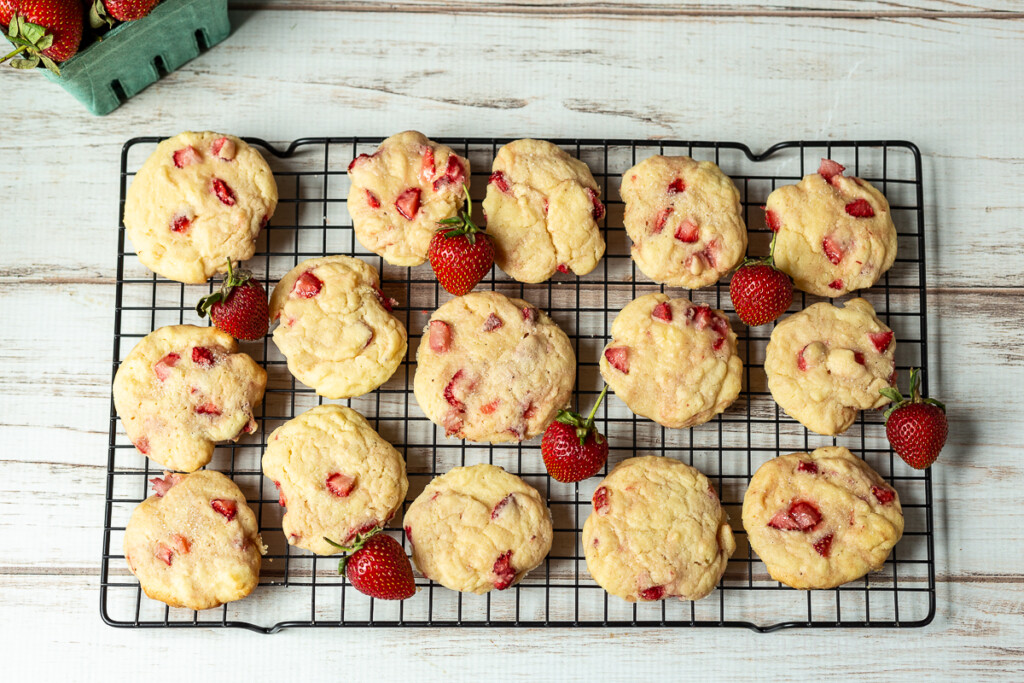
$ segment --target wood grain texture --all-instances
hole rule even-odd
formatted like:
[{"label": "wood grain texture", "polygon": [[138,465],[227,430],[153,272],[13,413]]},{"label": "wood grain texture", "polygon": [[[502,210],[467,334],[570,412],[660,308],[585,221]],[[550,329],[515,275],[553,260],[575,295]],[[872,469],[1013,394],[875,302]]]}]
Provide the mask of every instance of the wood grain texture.
[{"label": "wood grain texture", "polygon": [[[460,0],[442,3],[435,0],[404,0],[387,4],[390,11],[421,13],[437,12],[482,14],[503,13],[556,16],[577,15],[633,17],[692,17],[700,19],[712,17],[762,16],[861,18],[866,17],[898,18],[915,17],[952,18],[1016,18],[1021,12],[1020,5],[1012,0],[990,0],[986,2],[959,2],[955,0],[916,0],[909,2],[892,2],[868,0],[809,0],[802,2],[783,0],[750,1],[674,2],[670,0],[649,0],[637,2],[594,2],[590,0],[564,0],[552,3],[539,3],[532,0]],[[318,0],[276,0],[269,2],[254,0],[231,0],[229,8],[242,10],[263,9],[311,11],[379,12],[380,4],[374,2]]]},{"label": "wood grain texture", "polygon": [[[1019,63],[1024,54],[1020,3],[1012,0],[881,2],[592,3],[458,2],[337,3],[291,0],[280,3],[233,3],[234,36],[100,120],[37,75],[0,70],[10,132],[0,135],[0,420],[1,601],[5,606],[12,679],[174,680],[186,675],[315,680],[343,669],[352,681],[383,677],[349,663],[353,653],[382,648],[384,678],[538,680],[619,679],[662,680],[681,670],[734,680],[927,677],[1020,680],[1024,677],[1024,517],[1019,492],[1024,486],[1020,433],[1024,395],[1024,264],[1018,227],[1024,189]],[[950,403],[951,438],[934,473],[939,614],[933,626],[920,631],[796,632],[764,636],[738,631],[296,631],[266,638],[235,631],[174,632],[113,630],[99,622],[97,586],[107,444],[119,153],[127,137],[211,128],[283,142],[306,135],[381,135],[414,126],[432,134],[734,139],[760,149],[781,139],[906,138],[924,150],[932,391]]]}]

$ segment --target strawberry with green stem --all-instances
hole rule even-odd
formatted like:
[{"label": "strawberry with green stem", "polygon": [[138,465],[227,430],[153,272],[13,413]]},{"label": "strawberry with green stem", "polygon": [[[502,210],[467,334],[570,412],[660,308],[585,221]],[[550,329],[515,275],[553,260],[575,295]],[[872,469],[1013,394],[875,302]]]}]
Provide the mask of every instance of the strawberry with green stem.
[{"label": "strawberry with green stem", "polygon": [[948,424],[944,404],[932,398],[922,398],[919,389],[920,373],[918,369],[912,368],[910,372],[910,398],[905,399],[896,387],[887,387],[880,389],[880,393],[893,402],[885,414],[886,435],[896,453],[909,465],[916,469],[925,469],[935,462],[948,436]]},{"label": "strawberry with green stem", "polygon": [[227,273],[220,290],[202,298],[195,307],[199,317],[205,317],[208,312],[214,325],[237,339],[248,340],[257,340],[266,335],[268,330],[268,304],[266,292],[261,283],[247,270],[234,271],[229,258]]},{"label": "strawberry with green stem", "polygon": [[741,321],[752,327],[763,325],[775,320],[790,307],[793,297],[793,284],[788,275],[776,268],[774,262],[774,251],[777,233],[772,238],[768,256],[760,259],[747,259],[741,267],[733,274],[729,288],[730,298],[737,314]]},{"label": "strawberry with green stem", "polygon": [[491,269],[494,262],[494,249],[489,237],[471,220],[472,204],[467,187],[463,185],[465,197],[465,205],[458,215],[438,222],[441,227],[433,236],[428,247],[428,258],[439,282],[449,293],[459,296],[469,293]]},{"label": "strawberry with green stem", "polygon": [[0,0],[0,25],[5,28],[8,40],[15,46],[14,50],[0,58],[0,64],[9,60],[12,67],[25,69],[34,68],[41,64],[56,74],[61,74],[57,63],[66,61],[76,54],[82,37],[83,27],[82,10],[77,0]]},{"label": "strawberry with green stem", "polygon": [[608,441],[594,426],[594,419],[597,410],[607,392],[607,384],[599,396],[588,417],[584,420],[580,414],[564,410],[559,411],[555,420],[546,428],[542,441],[542,458],[550,476],[560,482],[568,483],[581,481],[597,474],[606,463],[608,454]]},{"label": "strawberry with green stem", "polygon": [[140,19],[148,15],[160,0],[91,0],[89,8],[90,27],[97,29],[102,28],[105,24],[112,27],[118,22],[132,21]]},{"label": "strawberry with green stem", "polygon": [[411,564],[401,545],[392,536],[381,532],[379,526],[366,534],[358,534],[351,546],[341,545],[325,537],[324,541],[348,554],[339,561],[338,573],[346,576],[357,591],[374,598],[388,600],[404,600],[415,594],[416,589]]}]

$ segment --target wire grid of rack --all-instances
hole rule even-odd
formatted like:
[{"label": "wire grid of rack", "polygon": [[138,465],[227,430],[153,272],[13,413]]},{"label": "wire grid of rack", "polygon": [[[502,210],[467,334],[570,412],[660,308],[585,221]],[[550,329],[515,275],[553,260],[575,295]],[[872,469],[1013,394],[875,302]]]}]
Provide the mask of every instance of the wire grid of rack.
[{"label": "wire grid of rack", "polygon": [[[737,182],[753,254],[766,254],[769,234],[760,209],[770,191],[816,170],[820,156],[833,158],[886,193],[899,236],[899,255],[893,268],[872,289],[846,296],[864,295],[897,336],[897,371],[927,366],[923,193],[920,152],[912,143],[897,141],[782,142],[758,154],[739,143],[624,140],[554,140],[590,166],[608,209],[601,223],[608,249],[595,270],[584,277],[557,273],[550,281],[532,286],[514,282],[496,268],[477,286],[522,298],[548,311],[569,335],[578,358],[575,408],[589,409],[603,385],[597,362],[615,314],[634,297],[657,290],[726,310],[739,337],[739,352],[745,363],[743,393],[726,412],[693,429],[670,430],[635,415],[611,395],[598,412],[598,426],[611,443],[607,471],[623,459],[644,453],[675,457],[702,470],[715,484],[736,532],[738,548],[716,590],[704,600],[631,604],[607,594],[588,576],[579,533],[599,478],[564,485],[546,476],[538,438],[516,445],[478,444],[451,439],[426,419],[411,394],[418,337],[432,311],[450,297],[437,283],[428,265],[398,269],[362,248],[354,238],[346,205],[348,162],[360,153],[374,151],[381,138],[304,138],[283,147],[252,138],[273,167],[282,198],[248,265],[270,290],[277,280],[301,260],[330,253],[358,256],[379,268],[384,292],[400,302],[393,312],[410,330],[410,349],[396,375],[376,392],[342,402],[358,410],[406,457],[410,483],[406,507],[432,478],[455,466],[490,461],[518,474],[546,496],[554,518],[555,540],[549,557],[514,588],[481,596],[453,592],[418,576],[419,593],[402,603],[376,601],[357,592],[336,571],[336,558],[318,557],[285,543],[275,486],[261,474],[260,458],[272,429],[324,400],[290,376],[281,355],[269,339],[242,343],[242,348],[267,368],[269,379],[257,433],[218,448],[209,467],[226,473],[239,485],[257,514],[267,552],[258,589],[248,598],[203,612],[170,608],[145,596],[120,553],[124,527],[133,508],[147,496],[148,480],[161,471],[128,442],[111,403],[109,451],[100,590],[101,614],[107,624],[124,627],[238,627],[268,633],[295,626],[744,627],[763,632],[789,627],[909,627],[929,624],[935,613],[932,475],[908,468],[889,448],[880,411],[865,411],[845,434],[830,438],[811,433],[781,411],[768,393],[762,358],[771,327],[748,328],[737,321],[728,296],[728,278],[704,290],[689,291],[658,286],[639,273],[631,260],[618,187],[622,172],[653,153],[712,160]],[[904,536],[880,572],[829,591],[796,591],[774,581],[750,549],[739,521],[743,494],[752,473],[772,456],[834,444],[845,446],[868,461],[899,492],[906,521]],[[118,243],[113,370],[140,338],[161,325],[200,322],[193,310],[194,302],[216,285],[188,286],[157,277],[140,264],[127,243],[122,221]],[[456,138],[440,140],[471,160],[473,199],[482,198],[492,159],[505,139]],[[161,138],[145,137],[126,142],[121,161],[121,210],[130,179]],[[790,314],[820,299],[797,292]],[[401,514],[386,529],[403,542]]]}]

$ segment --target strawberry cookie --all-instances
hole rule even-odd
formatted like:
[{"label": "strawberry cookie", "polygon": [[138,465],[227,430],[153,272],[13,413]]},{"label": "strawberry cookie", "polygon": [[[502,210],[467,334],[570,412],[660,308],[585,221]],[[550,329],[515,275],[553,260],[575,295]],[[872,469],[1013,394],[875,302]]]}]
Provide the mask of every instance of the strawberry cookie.
[{"label": "strawberry cookie", "polygon": [[238,353],[237,340],[220,330],[189,325],[161,327],[142,339],[119,366],[113,382],[114,403],[128,437],[139,451],[166,467],[188,472],[199,469],[211,460],[215,443],[236,440],[244,433],[252,433],[258,428],[252,411],[261,402],[267,382],[267,373],[248,354]]},{"label": "strawberry cookie", "polygon": [[520,282],[535,283],[547,280],[557,271],[584,275],[592,271],[604,253],[606,247],[597,222],[605,216],[605,208],[598,198],[601,191],[586,164],[574,158],[553,143],[523,138],[503,146],[495,157],[483,207],[487,220],[487,230],[495,245],[495,259],[501,269]]},{"label": "strawberry cookie", "polygon": [[600,361],[600,373],[617,395],[635,413],[670,428],[690,427],[704,423],[725,410],[739,396],[743,366],[737,352],[737,338],[722,311],[681,299],[671,299],[663,293],[653,293],[636,298],[616,316],[611,329],[612,339],[605,348]]},{"label": "strawberry cookie", "polygon": [[273,340],[287,360],[288,369],[297,379],[316,390],[317,394],[332,399],[347,398],[362,395],[377,388],[391,377],[399,366],[407,351],[407,335],[404,325],[390,313],[395,301],[386,298],[380,290],[377,270],[357,258],[339,255],[312,259],[300,263],[281,279],[271,295],[269,310],[271,320],[279,322],[273,333]]},{"label": "strawberry cookie", "polygon": [[657,155],[644,160],[627,171],[623,176],[620,192],[625,202],[624,226],[632,241],[631,254],[638,268],[655,282],[692,289],[698,289],[713,284],[742,261],[747,247],[747,233],[743,219],[739,193],[733,181],[710,161],[696,161],[688,157],[668,157]]},{"label": "strawberry cookie", "polygon": [[568,403],[575,380],[576,360],[569,338],[547,315],[521,299],[510,299],[499,293],[487,291],[473,293],[447,301],[430,317],[417,353],[414,392],[419,405],[430,420],[445,428],[447,435],[474,441],[493,442],[518,442],[541,434],[560,408]]},{"label": "strawberry cookie", "polygon": [[893,265],[897,250],[897,235],[886,198],[865,180],[843,176],[844,167],[829,159],[823,159],[818,173],[805,176],[799,183],[774,189],[766,201],[766,221],[769,228],[778,233],[774,257],[777,267],[791,276],[797,288],[819,296],[836,297],[854,290],[870,288]]},{"label": "strawberry cookie", "polygon": [[324,536],[348,545],[360,533],[366,533],[388,521],[400,507],[408,488],[404,460],[397,450],[380,436],[358,412],[340,405],[327,404],[316,407],[285,423],[271,434],[262,461],[263,473],[277,485],[280,493],[279,503],[287,507],[281,524],[289,543],[321,555],[337,553],[337,547],[325,540]]},{"label": "strawberry cookie", "polygon": [[200,610],[212,608],[248,596],[258,584],[262,553],[266,552],[259,533],[256,518],[238,487],[229,478],[218,472],[202,471],[186,475],[165,473],[165,477],[151,480],[155,493],[144,501],[133,511],[124,533],[123,547],[126,561],[148,596],[172,606]]},{"label": "strawberry cookie", "polygon": [[432,480],[409,507],[404,518],[404,529],[412,550],[412,559],[423,576],[453,590],[482,594],[494,589],[503,590],[518,582],[542,562],[550,550],[554,538],[551,514],[540,494],[520,478],[495,465],[481,464],[469,467],[458,467]]},{"label": "strawberry cookie", "polygon": [[423,263],[427,258],[430,241],[437,228],[437,222],[457,215],[464,201],[464,186],[470,186],[470,165],[468,159],[459,156],[449,147],[432,141],[418,131],[407,131],[385,139],[374,154],[361,154],[349,164],[348,173],[351,183],[347,203],[356,237],[363,246],[395,266],[415,266]]},{"label": "strawberry cookie", "polygon": [[273,215],[278,199],[277,187],[270,169],[260,153],[237,137],[210,132],[186,132],[162,142],[139,170],[127,192],[124,210],[124,226],[141,262],[159,275],[184,283],[204,283],[214,274],[225,270],[227,261],[243,261],[253,257],[257,235]]},{"label": "strawberry cookie", "polygon": [[587,566],[594,579],[605,590],[630,602],[660,600],[671,597],[687,600],[698,600],[708,595],[720,580],[736,547],[727,516],[711,483],[696,469],[669,457],[643,456],[624,460],[600,483],[592,498],[594,509],[584,524],[582,540]]},{"label": "strawberry cookie", "polygon": [[785,412],[811,430],[825,436],[844,433],[854,421],[859,411],[883,406],[890,401],[879,392],[893,381],[895,345],[893,332],[878,319],[870,303],[860,297],[846,302],[843,309],[821,301],[777,323],[766,349],[765,367],[769,389],[774,399]]},{"label": "strawberry cookie", "polygon": [[752,478],[743,500],[742,519],[751,547],[765,564],[772,578],[794,588],[805,589],[832,588],[854,580],[881,568],[893,547],[903,535],[904,520],[898,495],[870,466],[843,447],[822,447],[811,453],[795,453],[774,458],[761,466]]}]

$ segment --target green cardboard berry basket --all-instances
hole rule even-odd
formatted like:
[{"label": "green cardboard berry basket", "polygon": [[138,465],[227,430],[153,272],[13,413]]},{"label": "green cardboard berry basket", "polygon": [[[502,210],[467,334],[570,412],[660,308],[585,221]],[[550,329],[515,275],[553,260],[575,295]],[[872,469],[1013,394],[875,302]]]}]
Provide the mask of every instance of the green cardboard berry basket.
[{"label": "green cardboard berry basket", "polygon": [[45,70],[46,76],[70,93],[96,115],[104,115],[114,110],[123,102],[227,37],[231,31],[226,0],[164,0],[147,16],[139,20],[121,24],[94,43],[60,65],[60,76]]}]

